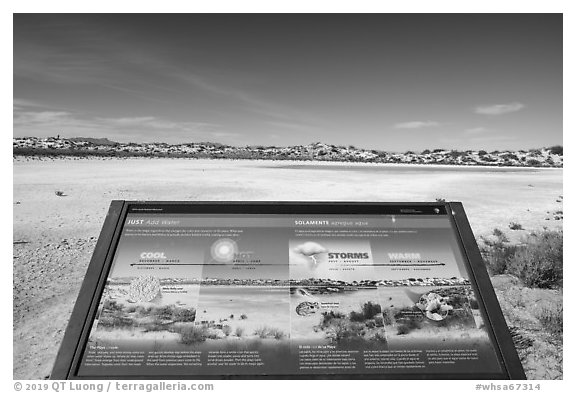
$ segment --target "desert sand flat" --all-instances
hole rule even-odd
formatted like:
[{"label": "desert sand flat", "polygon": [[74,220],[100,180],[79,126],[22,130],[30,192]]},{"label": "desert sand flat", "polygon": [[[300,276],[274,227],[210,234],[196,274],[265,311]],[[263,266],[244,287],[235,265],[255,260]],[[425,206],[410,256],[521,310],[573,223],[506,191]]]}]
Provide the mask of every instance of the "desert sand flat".
[{"label": "desert sand flat", "polygon": [[[88,263],[111,200],[161,200],[330,201],[433,201],[438,198],[463,202],[475,235],[489,234],[494,227],[507,229],[510,222],[519,222],[526,230],[506,232],[516,236],[534,229],[560,227],[563,221],[555,221],[550,213],[562,209],[562,204],[557,201],[562,193],[562,169],[452,167],[414,166],[299,162],[132,158],[128,159],[73,159],[65,158],[36,160],[16,158],[13,165],[14,272],[14,378],[21,379],[43,378],[49,374]],[[55,191],[62,191],[65,196],[57,196]]]},{"label": "desert sand flat", "polygon": [[[29,234],[30,227],[46,236],[60,239],[73,228],[78,235],[96,234],[103,221],[104,215],[111,199],[144,200],[253,200],[272,201],[277,200],[296,201],[300,200],[357,201],[433,201],[438,198],[463,202],[474,230],[478,234],[485,233],[496,227],[507,227],[510,221],[516,220],[528,228],[541,227],[547,212],[558,208],[556,200],[562,193],[562,169],[451,167],[429,165],[366,164],[266,161],[160,159],[133,158],[129,159],[80,159],[31,160],[19,159],[14,162],[14,200],[21,203],[15,206],[15,238],[20,229]],[[55,190],[64,191],[66,197],[55,196]]]}]

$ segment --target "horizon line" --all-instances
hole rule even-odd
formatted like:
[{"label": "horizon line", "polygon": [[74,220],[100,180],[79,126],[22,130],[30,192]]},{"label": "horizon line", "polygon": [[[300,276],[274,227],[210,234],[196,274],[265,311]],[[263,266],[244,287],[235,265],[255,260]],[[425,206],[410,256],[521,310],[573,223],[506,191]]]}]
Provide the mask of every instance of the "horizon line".
[{"label": "horizon line", "polygon": [[[159,141],[135,142],[120,142],[104,137],[88,137],[84,136],[62,137],[58,135],[45,137],[39,136],[25,136],[17,137],[13,136],[13,139],[25,139],[29,138],[44,139],[70,140],[77,139],[82,139],[107,141],[116,144],[134,144],[138,145],[149,144],[163,144],[173,146],[192,144],[210,144],[234,147],[247,147],[254,148],[258,147],[271,148],[285,148],[301,146],[309,146],[318,144],[351,149],[369,151],[378,151],[382,152],[406,154],[411,153],[415,154],[419,151],[422,152],[427,150],[432,151],[436,150],[447,151],[489,151],[484,148],[476,148],[472,149],[468,148],[427,148],[420,150],[414,150],[408,149],[404,151],[396,151],[359,147],[353,144],[346,145],[342,144],[336,144],[319,141],[310,142],[306,144],[278,145],[251,144],[241,145],[233,145],[220,142],[204,141],[197,141],[173,143]],[[527,151],[543,149],[550,149],[554,147],[563,147],[563,144],[553,144],[546,146],[524,148],[504,149],[492,149],[491,152],[500,151]]]}]

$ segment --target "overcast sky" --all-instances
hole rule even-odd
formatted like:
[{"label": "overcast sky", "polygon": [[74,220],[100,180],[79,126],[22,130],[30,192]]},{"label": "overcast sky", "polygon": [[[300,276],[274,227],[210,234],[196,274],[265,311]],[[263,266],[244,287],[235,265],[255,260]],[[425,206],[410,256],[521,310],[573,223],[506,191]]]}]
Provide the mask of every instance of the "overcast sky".
[{"label": "overcast sky", "polygon": [[562,18],[561,14],[503,15],[352,15],[30,15],[14,15],[14,136],[106,137],[120,142],[185,142],[212,141],[236,145],[291,145],[318,142],[392,151],[421,150],[426,148],[519,149],[562,144]]}]

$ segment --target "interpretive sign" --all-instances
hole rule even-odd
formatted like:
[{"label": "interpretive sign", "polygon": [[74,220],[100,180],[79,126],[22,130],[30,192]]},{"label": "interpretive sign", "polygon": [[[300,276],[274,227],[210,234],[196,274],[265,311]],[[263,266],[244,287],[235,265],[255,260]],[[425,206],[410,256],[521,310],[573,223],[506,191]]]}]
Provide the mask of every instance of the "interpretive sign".
[{"label": "interpretive sign", "polygon": [[82,378],[156,378],[423,378],[524,379],[523,371],[461,203],[352,203],[222,202],[218,203],[113,201],[51,375],[53,379]]}]

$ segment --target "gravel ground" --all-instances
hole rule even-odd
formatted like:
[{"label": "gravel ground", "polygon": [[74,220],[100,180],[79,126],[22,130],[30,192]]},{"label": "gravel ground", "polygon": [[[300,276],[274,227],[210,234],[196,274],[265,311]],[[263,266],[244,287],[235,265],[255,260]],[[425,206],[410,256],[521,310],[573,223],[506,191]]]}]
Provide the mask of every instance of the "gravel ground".
[{"label": "gravel ground", "polygon": [[87,267],[96,242],[95,236],[87,238],[67,238],[58,243],[41,244],[39,241],[14,245],[13,264],[13,312],[14,334],[13,338],[14,360],[13,374],[16,379],[35,379],[47,377],[50,372]]}]

